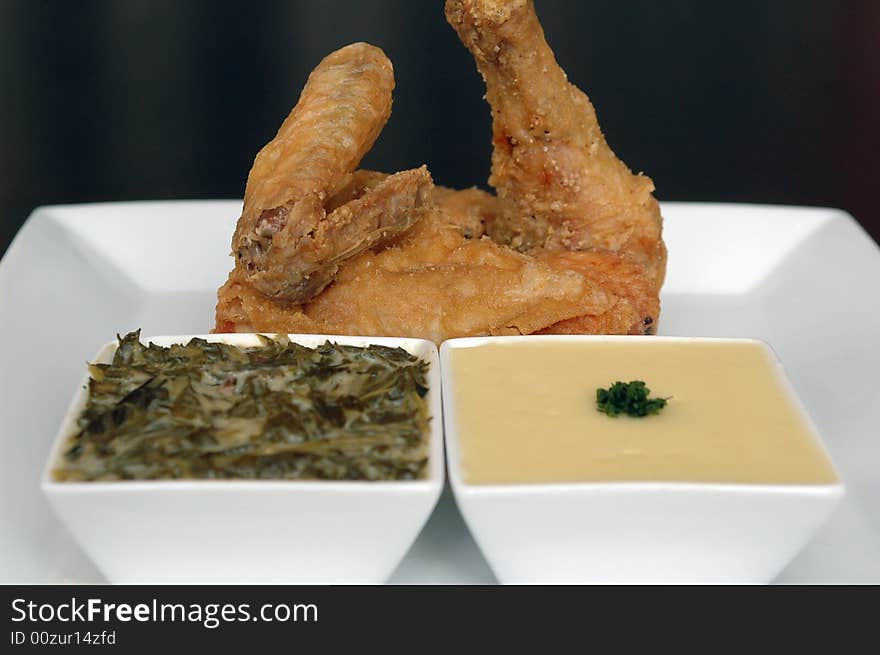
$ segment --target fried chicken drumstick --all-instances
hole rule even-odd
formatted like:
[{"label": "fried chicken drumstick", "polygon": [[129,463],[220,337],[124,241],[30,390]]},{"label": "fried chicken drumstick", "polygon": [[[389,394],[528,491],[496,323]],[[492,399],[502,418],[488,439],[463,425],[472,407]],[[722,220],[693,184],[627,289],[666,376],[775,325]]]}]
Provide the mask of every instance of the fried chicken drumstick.
[{"label": "fried chicken drumstick", "polygon": [[607,147],[587,97],[567,83],[542,35],[531,1],[448,0],[446,15],[474,56],[486,82],[494,119],[495,147],[491,179],[498,196],[474,189],[459,191],[433,186],[425,167],[391,175],[354,169],[388,118],[393,77],[379,50],[360,43],[333,53],[312,73],[298,104],[273,141],[260,152],[249,177],[244,208],[233,243],[237,264],[218,294],[216,330],[411,336],[441,341],[451,337],[542,332],[611,334],[651,332],[656,324],[665,260],[660,215],[649,178],[632,175]]}]

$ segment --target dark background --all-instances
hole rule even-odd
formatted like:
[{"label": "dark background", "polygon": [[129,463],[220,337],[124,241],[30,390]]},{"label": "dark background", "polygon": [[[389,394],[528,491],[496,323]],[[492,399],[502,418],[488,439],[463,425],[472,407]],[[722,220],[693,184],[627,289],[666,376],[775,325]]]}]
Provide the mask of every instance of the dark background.
[{"label": "dark background", "polygon": [[[445,22],[440,0],[311,0],[279,2],[63,1],[0,0],[0,254],[35,205],[88,201],[240,197],[254,154],[273,134],[294,103],[308,73],[325,54],[349,42],[363,40],[382,46],[395,64],[397,86],[393,116],[364,166],[392,171],[427,162],[437,183],[455,186],[485,185],[489,162],[489,114],[472,60]],[[660,199],[763,202],[834,206],[851,211],[876,238],[880,238],[880,218],[872,198],[880,139],[880,3],[872,0],[704,1],[536,0],[550,44],[571,79],[591,96],[610,144],[629,166],[652,176]]]}]

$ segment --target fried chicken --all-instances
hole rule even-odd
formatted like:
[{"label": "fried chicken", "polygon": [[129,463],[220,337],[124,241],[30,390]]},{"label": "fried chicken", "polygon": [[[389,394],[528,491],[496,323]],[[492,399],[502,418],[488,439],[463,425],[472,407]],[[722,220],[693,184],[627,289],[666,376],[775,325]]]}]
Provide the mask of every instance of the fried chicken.
[{"label": "fried chicken", "polygon": [[[446,0],[446,18],[470,51],[485,82],[493,119],[493,140],[492,171],[489,182],[502,202],[502,211],[486,228],[491,237],[527,253],[537,248],[578,251],[596,248],[618,254],[642,267],[657,293],[662,283],[665,271],[666,252],[661,236],[661,218],[658,204],[652,195],[653,183],[647,176],[633,174],[613,153],[600,130],[595,110],[586,95],[567,80],[545,39],[531,0]],[[588,258],[585,273],[596,270],[595,259]]]},{"label": "fried chicken", "polygon": [[498,195],[474,189],[459,191],[434,186],[425,167],[391,175],[354,169],[388,118],[393,81],[390,65],[378,49],[360,43],[333,53],[312,73],[301,98],[272,143],[259,154],[248,180],[244,209],[233,242],[238,262],[218,294],[216,330],[408,336],[440,340],[464,336],[542,333],[645,334],[656,328],[665,261],[660,215],[649,178],[632,174],[607,146],[588,98],[568,82],[548,48],[530,0],[447,0],[446,16],[475,58],[486,83],[493,115],[494,149],[490,182]]},{"label": "fried chicken", "polygon": [[315,296],[332,281],[343,261],[408,229],[421,215],[417,209],[423,206],[432,183],[426,168],[401,172],[389,177],[366,193],[336,207],[327,204],[327,198],[351,183],[350,174],[372,146],[390,115],[394,82],[392,64],[379,48],[358,42],[331,53],[312,72],[295,107],[283,123],[276,137],[258,153],[248,178],[243,209],[231,243],[242,273],[254,288],[267,296],[299,303]]},{"label": "fried chicken", "polygon": [[413,228],[386,247],[362,253],[342,266],[334,283],[311,302],[295,307],[264,296],[234,273],[220,292],[217,316],[219,331],[258,331],[409,336],[441,341],[450,337],[530,333],[557,322],[586,315],[605,317],[618,299],[577,273],[550,265],[481,237],[484,211],[494,209],[494,198],[482,191],[437,189],[434,194],[435,205]]}]

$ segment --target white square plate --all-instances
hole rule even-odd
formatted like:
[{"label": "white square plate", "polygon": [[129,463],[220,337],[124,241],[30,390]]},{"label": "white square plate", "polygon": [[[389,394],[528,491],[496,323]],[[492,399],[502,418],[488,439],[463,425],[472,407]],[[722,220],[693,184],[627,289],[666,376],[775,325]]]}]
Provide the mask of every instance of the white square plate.
[{"label": "white square plate", "polygon": [[[240,201],[154,202],[44,207],[34,212],[0,262],[0,520],[0,583],[99,582],[104,581],[53,515],[39,490],[41,468],[58,426],[88,358],[113,335],[141,327],[144,334],[200,334],[212,328],[215,294],[231,267],[230,238],[240,210]],[[664,203],[665,235],[670,255],[659,334],[681,336],[749,337],[767,341],[779,353],[793,384],[829,447],[848,493],[829,523],[779,577],[778,582],[880,582],[880,346],[880,250],[848,214],[835,210],[743,205]],[[448,492],[390,582],[403,583],[494,583]]]}]

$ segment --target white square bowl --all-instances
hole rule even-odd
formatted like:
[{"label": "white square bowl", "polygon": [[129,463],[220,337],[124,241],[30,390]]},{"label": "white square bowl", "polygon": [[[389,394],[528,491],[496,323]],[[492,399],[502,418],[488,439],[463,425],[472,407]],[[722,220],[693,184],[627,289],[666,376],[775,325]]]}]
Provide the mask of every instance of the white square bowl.
[{"label": "white square bowl", "polygon": [[[440,378],[436,344],[426,340],[318,335],[288,335],[292,341],[312,348],[328,340],[343,345],[365,346],[371,344],[399,347],[429,363],[427,403],[430,414],[429,456],[426,478],[412,481],[180,480],[89,482],[55,482],[50,475],[64,441],[76,428],[76,420],[88,398],[85,386],[77,392],[61,426],[44,469],[41,486],[54,510],[101,572],[113,583],[238,584],[375,584],[384,582],[402,559],[427,520],[440,495],[444,479]],[[260,345],[255,334],[227,334],[157,337],[141,340],[163,346],[187,342],[192,336],[239,346]],[[117,345],[114,341],[102,348],[93,362],[110,362]]]},{"label": "white square bowl", "polygon": [[[463,480],[454,392],[455,371],[451,363],[451,351],[494,342],[536,340],[548,342],[643,340],[660,341],[745,341],[670,337],[529,336],[455,339],[443,343],[440,352],[448,475],[454,495],[467,525],[498,580],[506,584],[640,584],[767,583],[807,544],[845,494],[842,482],[819,484],[769,484],[645,481],[505,484],[469,484]],[[828,455],[820,436],[787,379],[774,353],[776,373],[824,454]]]}]

